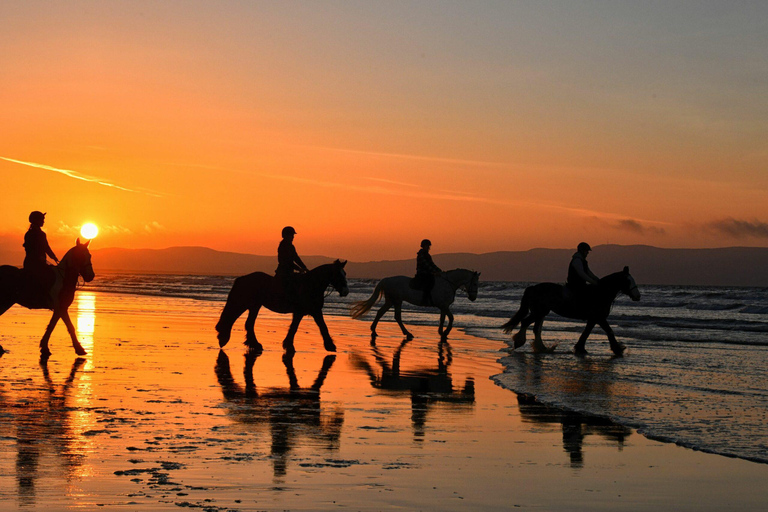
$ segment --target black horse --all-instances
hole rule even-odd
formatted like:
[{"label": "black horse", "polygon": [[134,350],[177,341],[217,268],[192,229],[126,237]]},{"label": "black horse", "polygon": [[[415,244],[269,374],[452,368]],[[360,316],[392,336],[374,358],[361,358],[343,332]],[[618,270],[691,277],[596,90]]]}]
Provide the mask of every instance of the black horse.
[{"label": "black horse", "polygon": [[635,301],[640,301],[640,293],[636,284],[629,272],[629,268],[625,267],[622,271],[607,276],[599,280],[598,284],[591,287],[581,296],[574,298],[571,293],[562,285],[554,283],[542,283],[528,287],[524,292],[519,310],[510,320],[501,327],[505,333],[511,333],[519,323],[521,329],[513,336],[514,348],[519,348],[526,343],[526,329],[533,323],[534,339],[533,348],[534,352],[552,352],[555,347],[546,347],[541,338],[541,331],[544,318],[550,311],[567,318],[586,320],[587,324],[574,348],[575,354],[586,354],[585,343],[596,323],[604,330],[609,340],[611,350],[617,355],[622,355],[626,347],[617,341],[607,319],[614,301],[620,292],[625,294]]},{"label": "black horse", "polygon": [[[0,266],[0,315],[16,304],[32,309],[50,309],[54,313],[40,342],[41,357],[48,357],[51,353],[47,346],[52,332],[59,319],[63,320],[71,337],[73,346],[78,355],[85,355],[86,351],[78,341],[75,328],[69,316],[68,309],[73,301],[78,279],[81,275],[85,282],[91,282],[95,277],[88,248],[90,241],[82,243],[77,239],[76,246],[69,250],[56,267],[52,267],[56,278],[47,293],[43,294],[33,282],[28,272],[17,267],[8,265]],[[4,350],[0,346],[0,355]]]},{"label": "black horse", "polygon": [[229,293],[225,307],[216,326],[220,347],[225,346],[229,341],[233,324],[247,309],[249,313],[245,323],[246,331],[246,346],[252,351],[261,352],[263,348],[256,338],[254,331],[254,324],[259,311],[262,306],[278,313],[293,313],[293,319],[288,332],[283,342],[283,348],[287,351],[294,351],[294,338],[300,322],[306,314],[313,317],[323,337],[325,349],[332,352],[337,351],[323,317],[322,310],[326,290],[330,284],[343,297],[349,293],[344,267],[347,261],[337,261],[317,267],[304,274],[295,276],[294,297],[290,299],[286,295],[279,278],[262,272],[255,272],[236,279]]}]

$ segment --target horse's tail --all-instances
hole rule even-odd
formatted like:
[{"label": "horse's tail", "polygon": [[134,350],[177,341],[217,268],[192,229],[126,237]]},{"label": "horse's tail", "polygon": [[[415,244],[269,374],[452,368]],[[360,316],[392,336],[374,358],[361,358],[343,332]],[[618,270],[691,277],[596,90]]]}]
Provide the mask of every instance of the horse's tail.
[{"label": "horse's tail", "polygon": [[356,319],[366,314],[380,298],[383,294],[383,279],[376,286],[371,296],[368,300],[355,302],[350,309],[351,318]]},{"label": "horse's tail", "polygon": [[224,308],[217,323],[215,328],[218,334],[217,337],[219,341],[220,347],[224,347],[229,341],[231,334],[231,330],[235,322],[248,307],[247,292],[247,286],[242,277],[237,277],[230,291]]},{"label": "horse's tail", "polygon": [[521,300],[520,308],[510,320],[506,323],[501,326],[502,331],[508,334],[512,332],[522,320],[530,311],[528,295],[528,290],[526,289]]}]

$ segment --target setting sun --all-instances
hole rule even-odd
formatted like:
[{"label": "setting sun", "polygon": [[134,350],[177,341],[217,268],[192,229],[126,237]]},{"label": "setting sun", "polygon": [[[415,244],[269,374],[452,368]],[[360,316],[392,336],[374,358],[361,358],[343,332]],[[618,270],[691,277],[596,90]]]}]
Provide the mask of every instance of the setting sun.
[{"label": "setting sun", "polygon": [[98,228],[95,224],[91,223],[86,223],[82,225],[80,232],[81,236],[89,240],[95,238],[98,234]]}]

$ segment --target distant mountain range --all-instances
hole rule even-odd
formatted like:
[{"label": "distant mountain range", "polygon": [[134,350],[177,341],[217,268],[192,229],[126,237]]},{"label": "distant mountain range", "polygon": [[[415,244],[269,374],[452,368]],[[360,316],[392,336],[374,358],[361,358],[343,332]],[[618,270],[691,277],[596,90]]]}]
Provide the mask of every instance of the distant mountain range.
[{"label": "distant mountain range", "polygon": [[[637,245],[632,246],[603,245],[595,247],[589,258],[590,266],[595,273],[601,276],[621,270],[626,264],[639,284],[745,286],[768,286],[768,248],[738,247],[707,249],[668,249]],[[174,247],[165,249],[130,249],[114,248],[96,249],[92,251],[96,271],[121,271],[151,273],[173,273],[231,275],[241,275],[256,271],[273,273],[277,265],[276,257],[218,251],[203,247]],[[464,253],[433,254],[434,261],[443,269],[464,268],[482,271],[482,281],[564,282],[573,249],[532,249],[527,251],[505,251],[480,254]],[[349,262],[346,268],[349,278],[378,278],[394,275],[412,275],[415,271],[415,257],[411,259],[363,262]],[[0,262],[20,265],[23,254],[0,250]],[[310,268],[332,261],[331,257],[307,256],[302,258]]]},{"label": "distant mountain range", "polygon": [[[667,249],[638,245],[630,246],[602,245],[595,247],[589,258],[590,266],[595,273],[601,276],[620,270],[627,265],[638,283],[649,284],[743,286],[768,286],[768,248],[738,247],[707,249]],[[93,250],[94,263],[97,269],[143,272],[237,275],[258,271],[273,273],[276,266],[276,257],[218,251],[202,247],[173,247],[159,250],[106,248]],[[534,249],[526,251],[506,251],[480,254],[462,253],[433,254],[433,259],[442,269],[465,268],[482,271],[481,279],[487,281],[561,282],[565,280],[568,264],[574,251],[570,249]],[[349,262],[346,268],[349,277],[362,278],[379,278],[391,275],[412,275],[415,270],[415,259],[362,262]],[[307,256],[302,258],[310,268],[333,260],[322,256]]]}]

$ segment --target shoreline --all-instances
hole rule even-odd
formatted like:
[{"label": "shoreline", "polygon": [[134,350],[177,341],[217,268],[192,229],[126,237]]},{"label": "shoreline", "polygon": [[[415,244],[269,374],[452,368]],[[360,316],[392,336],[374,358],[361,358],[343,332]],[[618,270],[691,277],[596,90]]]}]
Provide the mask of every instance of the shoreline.
[{"label": "shoreline", "polygon": [[683,510],[746,510],[760,506],[768,497],[761,484],[768,475],[766,465],[700,452],[647,439],[632,429],[533,403],[489,379],[502,371],[503,343],[473,337],[455,329],[447,344],[440,344],[435,326],[408,326],[417,338],[405,343],[394,321],[383,320],[376,344],[371,346],[368,322],[330,315],[325,319],[339,349],[335,355],[324,352],[315,322],[305,318],[296,336],[296,355],[285,359],[280,344],[291,318],[270,313],[260,314],[255,330],[266,351],[252,360],[244,356],[241,317],[229,344],[219,352],[213,326],[223,303],[80,290],[71,311],[82,342],[90,350],[85,359],[76,358],[63,325],[58,325],[51,340],[52,358],[41,367],[36,342],[47,324],[49,312],[31,312],[16,306],[0,318],[0,344],[10,351],[0,359],[0,421],[6,428],[0,439],[0,497],[30,509],[115,506],[130,510],[157,510],[196,506],[222,510],[410,509],[503,510],[513,507],[559,510],[653,510],[661,506]]}]

